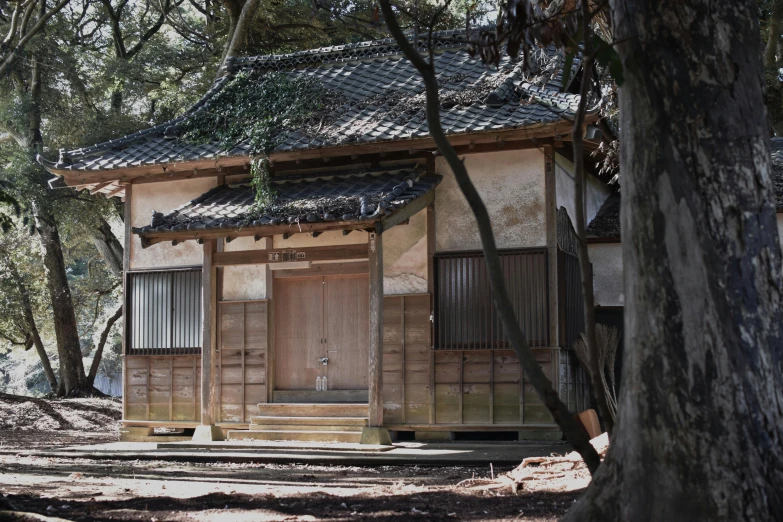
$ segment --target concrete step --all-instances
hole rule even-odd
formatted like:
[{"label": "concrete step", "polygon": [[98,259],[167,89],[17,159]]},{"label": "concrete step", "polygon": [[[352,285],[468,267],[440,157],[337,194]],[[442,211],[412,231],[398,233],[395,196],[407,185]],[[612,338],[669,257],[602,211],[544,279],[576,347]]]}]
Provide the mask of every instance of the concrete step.
[{"label": "concrete step", "polygon": [[230,430],[228,433],[228,440],[243,440],[247,439],[271,441],[305,441],[359,443],[361,440],[361,431],[312,431],[290,430],[286,431],[268,430],[251,431],[247,430]]},{"label": "concrete step", "polygon": [[363,427],[354,425],[352,426],[329,424],[314,425],[290,424],[279,424],[255,423],[249,425],[249,430],[254,431],[328,431],[357,432],[361,433]]},{"label": "concrete step", "polygon": [[348,426],[354,426],[360,429],[368,425],[368,418],[364,417],[316,417],[274,416],[256,416],[251,418],[252,424],[275,425],[290,425],[313,426],[331,425]]},{"label": "concrete step", "polygon": [[259,415],[265,417],[358,417],[365,418],[369,417],[369,404],[335,403],[263,403],[258,405]]}]

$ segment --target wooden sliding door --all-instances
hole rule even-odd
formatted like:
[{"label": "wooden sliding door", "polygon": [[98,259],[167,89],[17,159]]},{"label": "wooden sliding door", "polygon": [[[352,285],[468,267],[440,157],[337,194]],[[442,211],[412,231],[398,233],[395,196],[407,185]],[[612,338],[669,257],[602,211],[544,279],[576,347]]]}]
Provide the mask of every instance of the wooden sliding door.
[{"label": "wooden sliding door", "polygon": [[[299,390],[315,392],[317,377],[326,377],[328,391],[347,390],[366,390],[368,385],[368,354],[369,300],[368,275],[307,277],[297,278],[288,277],[275,279],[275,390]],[[309,392],[305,397],[316,400],[316,396]],[[293,400],[294,395],[285,394],[286,400]],[[323,365],[322,359],[327,359],[327,364]]]}]

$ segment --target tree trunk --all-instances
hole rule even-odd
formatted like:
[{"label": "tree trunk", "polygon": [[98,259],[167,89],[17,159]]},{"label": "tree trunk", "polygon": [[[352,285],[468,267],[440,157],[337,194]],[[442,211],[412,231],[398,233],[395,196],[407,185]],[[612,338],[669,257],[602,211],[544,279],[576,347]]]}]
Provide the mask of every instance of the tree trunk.
[{"label": "tree trunk", "polygon": [[247,35],[259,4],[259,0],[224,0],[224,4],[228,13],[230,21],[229,33],[227,37],[221,61],[221,65],[218,70],[218,76],[223,75],[223,70],[228,60],[242,53],[247,46]]},{"label": "tree trunk", "polygon": [[[51,365],[50,360],[44,346],[40,336],[32,309],[32,305],[28,289],[15,264],[10,258],[5,261],[8,265],[10,273],[16,284],[18,290],[21,296],[24,316],[29,330],[29,342],[35,347],[41,361],[43,369],[52,392],[56,394],[58,390],[58,382]],[[27,350],[30,346],[25,347]]]},{"label": "tree trunk", "polygon": [[52,313],[58,348],[61,382],[64,394],[69,396],[88,392],[85,376],[75,312],[73,305],[58,229],[52,217],[37,211],[36,219],[50,298],[52,303]]},{"label": "tree trunk", "polygon": [[756,2],[612,0],[615,34],[626,80],[620,90],[623,253],[626,301],[624,371],[618,420],[609,452],[587,492],[565,519],[577,521],[619,520],[646,521],[783,520],[783,306],[781,257],[770,173],[770,147],[763,107],[761,51]]},{"label": "tree trunk", "polygon": [[92,240],[96,249],[104,260],[111,271],[118,277],[122,277],[123,267],[123,247],[111,229],[110,225],[101,216],[99,226],[92,228]]},{"label": "tree trunk", "polygon": [[87,386],[90,390],[93,388],[100,362],[102,358],[102,354],[110,332],[115,322],[121,318],[123,313],[123,308],[121,305],[114,314],[108,319],[103,331],[102,331],[90,369],[87,379]]}]

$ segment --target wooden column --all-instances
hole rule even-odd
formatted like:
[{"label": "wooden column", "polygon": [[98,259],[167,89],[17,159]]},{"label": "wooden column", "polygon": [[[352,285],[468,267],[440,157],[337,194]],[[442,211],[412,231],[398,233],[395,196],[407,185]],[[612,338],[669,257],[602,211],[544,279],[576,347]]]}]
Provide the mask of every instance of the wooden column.
[{"label": "wooden column", "polygon": [[213,341],[214,335],[215,311],[213,305],[216,287],[216,271],[212,262],[216,247],[216,240],[205,240],[203,254],[202,283],[202,351],[201,398],[201,425],[208,426],[213,424],[215,389],[214,383],[212,378],[214,362],[212,355],[214,351]]},{"label": "wooden column", "polygon": [[382,428],[383,422],[382,375],[383,311],[383,258],[382,235],[370,231],[369,238],[369,371],[369,427]]},{"label": "wooden column", "polygon": [[546,220],[546,233],[548,286],[547,290],[548,296],[549,334],[549,345],[552,361],[551,381],[554,389],[559,395],[560,391],[560,374],[559,370],[560,344],[560,314],[557,225],[557,199],[554,148],[550,145],[544,145],[545,166],[545,198]]},{"label": "wooden column", "polygon": [[127,418],[127,362],[126,357],[128,349],[130,348],[129,343],[130,322],[129,313],[130,308],[129,303],[128,272],[130,268],[130,261],[132,237],[132,214],[131,209],[132,185],[128,184],[125,188],[124,206],[123,210],[124,230],[123,271],[123,305],[122,328],[122,382],[123,386],[122,401],[123,420]]}]

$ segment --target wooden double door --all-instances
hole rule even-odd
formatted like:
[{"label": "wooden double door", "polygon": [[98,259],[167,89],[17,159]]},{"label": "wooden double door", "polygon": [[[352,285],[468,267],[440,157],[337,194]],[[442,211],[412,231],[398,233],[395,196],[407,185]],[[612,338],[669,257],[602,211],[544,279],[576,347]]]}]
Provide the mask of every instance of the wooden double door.
[{"label": "wooden double door", "polygon": [[[316,384],[319,377],[326,378],[327,391],[350,390],[367,390],[368,383],[369,286],[367,274],[358,275],[305,277],[297,278],[279,278],[275,280],[275,354],[274,389],[280,390],[278,402],[293,402],[298,395],[286,392],[299,390],[308,392],[299,395],[307,403],[307,397],[317,397]],[[334,394],[325,393],[322,397]]]}]

